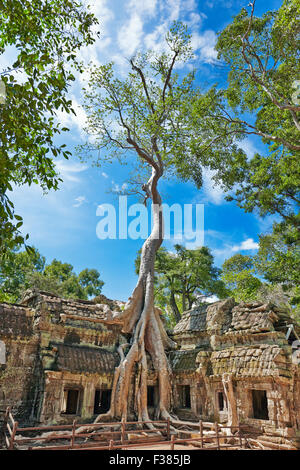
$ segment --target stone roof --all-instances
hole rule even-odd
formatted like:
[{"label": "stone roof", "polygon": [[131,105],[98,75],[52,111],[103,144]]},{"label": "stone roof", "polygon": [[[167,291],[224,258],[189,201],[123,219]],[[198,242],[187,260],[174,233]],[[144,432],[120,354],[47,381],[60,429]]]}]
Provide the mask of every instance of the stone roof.
[{"label": "stone roof", "polygon": [[[204,304],[191,310],[184,312],[181,319],[174,328],[173,333],[179,335],[186,333],[208,332],[209,335],[214,331],[219,334],[223,334],[227,332],[242,332],[246,331],[250,333],[265,332],[274,331],[280,325],[293,322],[292,318],[287,315],[271,304],[264,304],[261,302],[243,302],[237,305],[228,298],[224,301],[220,301],[210,304]],[[294,326],[298,330],[300,327]]]},{"label": "stone roof", "polygon": [[55,364],[55,370],[68,371],[76,373],[109,373],[114,371],[114,369],[120,361],[120,358],[118,354],[104,349],[82,346],[78,346],[55,343],[51,343],[52,347],[57,349],[57,354]]},{"label": "stone roof", "polygon": [[221,375],[225,372],[229,372],[244,376],[255,376],[278,375],[290,377],[289,367],[290,367],[289,359],[285,350],[275,345],[262,345],[255,347],[242,347],[212,352],[210,359],[214,376],[215,375]]},{"label": "stone roof", "polygon": [[252,332],[259,331],[274,331],[274,327],[273,325],[276,320],[278,320],[278,317],[272,309],[272,306],[268,304],[264,304],[257,302],[250,303],[242,303],[236,306],[232,310],[232,314],[231,329],[236,330],[251,330]]},{"label": "stone roof", "polygon": [[187,351],[182,350],[174,351],[170,352],[169,356],[169,360],[171,364],[172,369],[176,371],[181,370],[187,371],[196,369],[196,358],[199,351],[199,349],[195,349],[193,350],[185,350]]},{"label": "stone roof", "polygon": [[27,337],[33,335],[32,322],[33,317],[28,314],[29,310],[26,308],[18,305],[6,303],[0,303],[0,335],[4,335],[7,337]]},{"label": "stone roof", "polygon": [[190,310],[183,313],[181,319],[174,328],[173,333],[177,334],[185,332],[201,332],[206,331],[206,327],[207,305],[209,304],[203,304],[191,310]]},{"label": "stone roof", "polygon": [[[109,305],[105,304],[96,304],[92,301],[77,299],[64,299],[55,294],[44,291],[32,290],[27,290],[22,300],[22,305],[29,306],[38,310],[41,308],[48,311],[52,314],[54,321],[59,321],[67,316],[93,318],[104,322],[117,323],[121,322],[117,319],[113,318]],[[119,302],[116,300],[116,311],[118,308]]]}]

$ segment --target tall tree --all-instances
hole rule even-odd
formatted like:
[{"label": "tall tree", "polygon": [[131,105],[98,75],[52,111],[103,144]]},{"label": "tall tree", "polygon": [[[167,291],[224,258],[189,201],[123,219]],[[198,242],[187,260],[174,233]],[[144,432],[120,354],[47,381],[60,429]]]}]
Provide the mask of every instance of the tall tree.
[{"label": "tall tree", "polygon": [[[110,150],[113,157],[118,156],[121,162],[127,162],[132,154],[137,158],[135,165],[136,172],[149,175],[135,189],[137,193],[143,193],[145,203],[152,200],[153,227],[150,235],[142,246],[139,274],[137,284],[123,311],[113,313],[123,320],[123,331],[131,335],[130,345],[120,345],[121,362],[115,372],[113,384],[110,409],[106,416],[126,419],[128,412],[129,393],[133,371],[136,367],[134,411],[139,420],[149,421],[147,406],[147,379],[148,369],[146,352],[151,356],[153,366],[158,376],[159,394],[156,416],[169,417],[171,389],[170,382],[170,369],[164,348],[174,346],[173,342],[167,337],[158,311],[154,305],[154,270],[155,256],[163,240],[163,225],[162,202],[158,189],[158,184],[163,175],[173,172],[182,177],[181,166],[183,154],[188,158],[191,138],[182,131],[182,126],[186,126],[184,109],[193,97],[192,86],[194,74],[190,73],[181,78],[175,71],[175,66],[189,59],[192,55],[189,35],[182,24],[177,23],[171,29],[166,38],[166,52],[159,54],[152,53],[140,54],[130,60],[131,69],[126,78],[120,79],[115,76],[112,64],[92,68],[89,86],[85,94],[85,107],[88,117],[87,131],[96,139],[81,150],[85,153],[97,149],[96,165],[100,165],[107,154],[98,151],[104,148]],[[128,346],[126,354],[123,349]]]},{"label": "tall tree", "polygon": [[72,103],[67,97],[68,88],[75,78],[74,72],[83,70],[75,57],[79,49],[93,42],[92,27],[99,21],[85,9],[80,1],[74,0],[2,0],[0,4],[0,54],[11,52],[7,59],[13,58],[0,73],[1,102],[0,109],[0,256],[15,246],[26,241],[19,230],[22,225],[22,217],[14,213],[14,207],[9,194],[14,185],[38,183],[44,190],[57,189],[60,180],[53,157],[60,156],[68,158],[71,153],[65,149],[65,144],[59,145],[55,142],[55,136],[69,129],[63,128],[56,121],[56,114],[59,109],[68,113],[73,112]]},{"label": "tall tree", "polygon": [[246,301],[253,300],[268,301],[287,310],[294,319],[299,323],[300,313],[300,303],[299,280],[300,265],[299,248],[293,244],[288,251],[285,243],[282,238],[281,231],[275,234],[260,236],[259,250],[255,256],[248,256],[237,254],[228,259],[223,263],[221,276],[227,288],[236,301]]},{"label": "tall tree", "polygon": [[[181,312],[192,308],[193,303],[199,301],[203,298],[214,294],[221,297],[226,296],[227,292],[223,283],[219,278],[220,270],[213,265],[213,257],[207,247],[203,247],[191,250],[186,248],[182,245],[176,244],[174,253],[168,251],[162,247],[157,251],[155,265],[155,285],[156,301],[159,300],[158,305],[164,308],[168,307],[172,310],[173,317],[176,323],[181,320]],[[137,274],[140,266],[140,251],[135,261],[136,269]]]},{"label": "tall tree", "polygon": [[28,283],[28,279],[32,274],[33,272],[42,273],[44,269],[46,260],[39,252],[38,250],[32,247],[29,252],[25,251],[17,253],[15,250],[10,250],[5,258],[0,258],[0,300],[3,301],[16,302],[20,300],[23,289],[29,287]]},{"label": "tall tree", "polygon": [[[229,70],[226,90],[214,87],[205,94],[195,99],[191,117],[196,131],[201,128],[200,138],[194,140],[194,153],[196,160],[215,171],[215,180],[222,184],[225,191],[230,191],[229,200],[235,199],[238,205],[248,211],[258,210],[260,215],[273,214],[279,215],[287,223],[299,227],[299,218],[296,207],[299,203],[300,153],[299,132],[300,128],[299,119],[300,104],[299,95],[299,2],[295,0],[285,0],[277,11],[270,11],[259,17],[255,16],[255,0],[250,5],[250,13],[244,8],[219,35],[216,47],[219,57]],[[258,136],[265,145],[261,155],[257,153],[250,159],[239,145],[239,141],[251,135]]]},{"label": "tall tree", "polygon": [[225,285],[231,292],[236,301],[243,301],[252,300],[257,298],[259,288],[261,287],[263,283],[256,275],[256,271],[252,257],[239,254],[236,254],[224,262],[222,266],[222,280],[224,281]]},{"label": "tall tree", "polygon": [[100,295],[104,283],[100,278],[100,273],[96,270],[87,268],[83,270],[77,275],[74,271],[72,265],[55,259],[47,265],[45,259],[36,248],[32,247],[29,251],[10,251],[8,255],[0,260],[0,300],[11,302],[19,302],[25,290],[30,288],[44,290],[49,292],[53,292],[65,298],[82,299],[87,299],[93,296]]}]

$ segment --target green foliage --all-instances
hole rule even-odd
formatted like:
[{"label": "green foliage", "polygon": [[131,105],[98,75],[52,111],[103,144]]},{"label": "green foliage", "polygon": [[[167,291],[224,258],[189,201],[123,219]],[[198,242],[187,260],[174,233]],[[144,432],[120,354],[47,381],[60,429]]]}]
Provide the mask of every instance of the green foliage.
[{"label": "green foliage", "polygon": [[262,283],[255,275],[255,269],[252,257],[239,254],[236,254],[224,262],[222,266],[222,273],[221,277],[226,286],[231,292],[236,301],[256,300],[259,289],[262,285]]},{"label": "green foliage", "polygon": [[[290,304],[297,305],[299,278],[299,216],[298,212],[300,171],[299,118],[300,105],[299,98],[299,12],[299,2],[295,0],[285,0],[278,10],[265,13],[261,18],[255,16],[255,0],[250,5],[250,14],[244,8],[219,35],[216,47],[220,58],[229,69],[226,89],[211,88],[206,94],[196,96],[190,114],[190,120],[195,132],[200,135],[193,140],[193,154],[196,159],[186,162],[187,170],[191,167],[195,174],[195,167],[202,165],[214,170],[214,179],[229,193],[227,200],[235,200],[240,207],[249,212],[256,211],[262,216],[273,214],[280,217],[280,223],[274,225],[273,234],[261,235],[259,253],[253,258],[237,255],[225,261],[222,270],[222,278],[237,300],[255,299],[264,288],[275,289],[277,285],[289,292]],[[260,137],[265,150],[250,159],[239,146],[239,141],[250,135]]]},{"label": "green foliage", "polygon": [[[130,60],[131,69],[125,78],[117,78],[113,63],[89,67],[90,79],[85,92],[84,105],[88,118],[86,131],[93,136],[93,143],[88,142],[78,149],[82,159],[93,157],[94,164],[98,166],[117,157],[121,163],[127,163],[131,155],[138,156],[133,178],[129,182],[129,192],[136,194],[143,194],[143,183],[148,179],[151,166],[163,168],[164,175],[171,176],[175,174],[182,179],[187,179],[192,177],[183,163],[183,154],[187,160],[191,155],[193,134],[189,133],[189,121],[187,111],[194,96],[193,84],[194,80],[194,71],[184,75],[176,73],[174,69],[177,63],[184,63],[192,57],[190,37],[185,26],[180,23],[175,23],[166,37],[168,51],[160,54],[149,51],[144,54],[138,54]],[[107,152],[97,151],[105,148]]]},{"label": "green foliage", "polygon": [[282,223],[280,224],[274,224],[273,232],[270,234],[260,236],[259,249],[255,261],[256,267],[259,273],[263,275],[265,279],[274,284],[279,283],[286,284],[286,286],[294,286],[300,283],[300,259],[299,236],[299,231],[292,226],[287,226]]},{"label": "green foliage", "polygon": [[260,300],[264,302],[269,301],[283,308],[288,309],[290,314],[299,322],[300,318],[300,299],[299,282],[300,264],[299,243],[295,240],[298,236],[297,232],[294,227],[286,228],[283,234],[282,230],[283,224],[275,224],[273,232],[268,235],[264,235],[260,237],[259,249],[255,256],[248,256],[237,254],[226,260],[223,264],[221,277],[225,284],[226,288],[230,290],[232,295],[236,301]]},{"label": "green foliage", "polygon": [[295,315],[300,316],[300,259],[299,236],[299,231],[292,225],[288,225],[282,222],[274,224],[272,233],[266,235],[260,236],[259,249],[257,254],[254,259],[255,265],[258,273],[263,276],[272,286],[280,286],[283,291],[289,299],[289,303],[294,309]]},{"label": "green foliage", "polygon": [[[158,306],[166,311],[170,324],[178,322],[183,311],[191,308],[194,303],[200,302],[203,297],[209,296],[214,294],[221,298],[225,297],[228,293],[223,283],[219,278],[220,270],[213,265],[213,257],[207,247],[203,247],[193,250],[187,249],[183,246],[178,244],[174,246],[176,253],[168,252],[163,246],[157,252],[155,264],[155,301]],[[135,263],[136,272],[139,272],[140,256],[139,250]]]},{"label": "green foliage", "polygon": [[36,248],[32,248],[29,252],[25,251],[17,253],[16,251],[12,251],[8,252],[6,257],[1,259],[0,270],[0,301],[8,301],[15,302],[20,299],[21,289],[25,289],[29,287],[28,280],[32,273],[42,273],[45,266],[45,259]]},{"label": "green foliage", "polygon": [[1,71],[1,78],[6,90],[6,99],[4,104],[0,104],[0,217],[0,251],[1,255],[15,246],[26,241],[19,230],[22,225],[22,217],[14,213],[14,207],[8,194],[14,185],[39,184],[44,190],[57,189],[60,180],[56,172],[53,157],[60,156],[68,158],[70,154],[65,148],[65,144],[57,146],[54,142],[54,137],[67,129],[60,126],[55,120],[57,111],[74,112],[71,101],[67,99],[68,87],[75,78],[74,71],[81,71],[81,66],[76,59],[76,53],[84,45],[94,42],[91,31],[92,26],[98,22],[94,16],[83,8],[81,2],[76,0],[3,0],[0,6],[0,55],[13,45],[18,57],[6,70]]},{"label": "green foliage", "polygon": [[104,284],[104,282],[103,281],[99,279],[99,272],[95,269],[87,269],[87,268],[80,272],[78,276],[78,280],[80,285],[84,290],[85,294],[89,297],[95,296],[99,295],[101,291]]},{"label": "green foliage", "polygon": [[[228,200],[236,200],[239,206],[248,211],[258,210],[261,215],[278,214],[288,223],[299,227],[299,219],[295,214],[299,201],[300,157],[299,131],[300,127],[299,120],[300,103],[297,97],[297,82],[299,86],[299,2],[295,0],[286,0],[278,11],[267,12],[260,18],[254,15],[255,0],[251,5],[253,9],[249,15],[244,8],[219,35],[216,47],[220,58],[229,69],[227,89],[220,90],[214,87],[204,95],[195,96],[190,118],[199,139],[195,135],[193,153],[197,161],[187,161],[187,170],[201,164],[215,170],[215,178],[229,194]],[[262,155],[256,154],[251,160],[239,146],[239,141],[250,135],[259,136],[266,148]]]},{"label": "green foliage", "polygon": [[92,296],[96,296],[100,294],[104,283],[100,278],[99,272],[95,269],[84,269],[77,275],[74,273],[72,264],[64,263],[55,259],[48,265],[45,264],[45,258],[41,256],[37,249],[33,248],[28,252],[26,251],[20,252],[12,251],[6,257],[1,260],[0,269],[0,301],[19,302],[25,290],[29,288],[34,288],[55,293],[65,298],[83,299],[87,299]]}]

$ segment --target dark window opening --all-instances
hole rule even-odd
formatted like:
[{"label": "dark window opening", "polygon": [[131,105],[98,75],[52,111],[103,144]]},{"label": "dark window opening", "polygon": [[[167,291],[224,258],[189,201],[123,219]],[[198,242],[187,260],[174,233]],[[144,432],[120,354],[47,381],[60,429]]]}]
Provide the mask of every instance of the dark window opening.
[{"label": "dark window opening", "polygon": [[267,395],[265,390],[252,390],[252,398],[253,414],[253,418],[257,419],[268,420],[269,418],[268,412]]},{"label": "dark window opening", "polygon": [[99,414],[104,413],[108,411],[110,407],[111,397],[111,390],[103,390],[97,389],[95,392],[94,410],[94,414]]},{"label": "dark window opening", "polygon": [[182,385],[184,386],[179,386],[179,393],[180,405],[182,408],[186,408],[190,409],[191,407],[190,387],[189,385],[188,385]]},{"label": "dark window opening", "polygon": [[155,387],[153,386],[148,386],[147,389],[147,401],[148,407],[154,407],[155,405]]},{"label": "dark window opening", "polygon": [[65,400],[66,398],[66,404],[65,413],[68,414],[75,414],[77,413],[78,405],[79,394],[79,390],[74,390],[70,389],[65,391],[66,395]]},{"label": "dark window opening", "polygon": [[218,392],[218,407],[219,411],[224,411],[225,407],[225,403],[224,396],[223,392]]}]

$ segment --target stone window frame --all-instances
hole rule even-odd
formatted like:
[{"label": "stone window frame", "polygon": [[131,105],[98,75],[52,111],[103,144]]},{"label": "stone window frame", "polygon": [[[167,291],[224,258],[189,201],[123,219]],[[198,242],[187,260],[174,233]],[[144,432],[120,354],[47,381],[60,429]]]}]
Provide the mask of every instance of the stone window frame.
[{"label": "stone window frame", "polygon": [[94,389],[93,398],[93,414],[94,416],[101,413],[105,413],[107,412],[109,408],[105,411],[105,412],[103,411],[95,412],[96,396],[97,392],[101,392],[100,393],[102,396],[102,392],[110,392],[110,404],[109,406],[110,408],[111,402],[112,387],[108,387],[107,384],[101,384],[100,386],[96,386]]},{"label": "stone window frame", "polygon": [[[178,407],[179,409],[192,410],[192,385],[189,383],[178,383],[176,386],[176,391],[178,402]],[[182,400],[182,391],[183,387],[189,387],[189,396],[190,406],[188,407],[184,406]]]},{"label": "stone window frame", "polygon": [[[228,406],[226,396],[223,388],[219,388],[215,390],[215,409],[216,409],[218,413],[228,413]],[[223,397],[223,409],[220,409],[219,394],[222,393]]]},{"label": "stone window frame", "polygon": [[[252,386],[253,387],[250,386],[247,391],[249,407],[248,408],[248,419],[253,420],[256,422],[261,422],[269,423],[271,419],[270,417],[269,400],[269,390],[262,385],[258,387]],[[260,391],[265,392],[266,396],[267,404],[268,419],[259,418],[255,418],[254,416],[253,401],[253,391]]]},{"label": "stone window frame", "polygon": [[71,390],[78,391],[78,397],[77,402],[76,413],[66,413],[63,409],[59,413],[63,416],[80,416],[81,414],[82,409],[83,401],[84,390],[82,386],[78,384],[79,385],[75,384],[65,383],[63,386],[62,409],[63,408],[64,402],[66,406],[68,404],[65,401],[65,392]]}]

